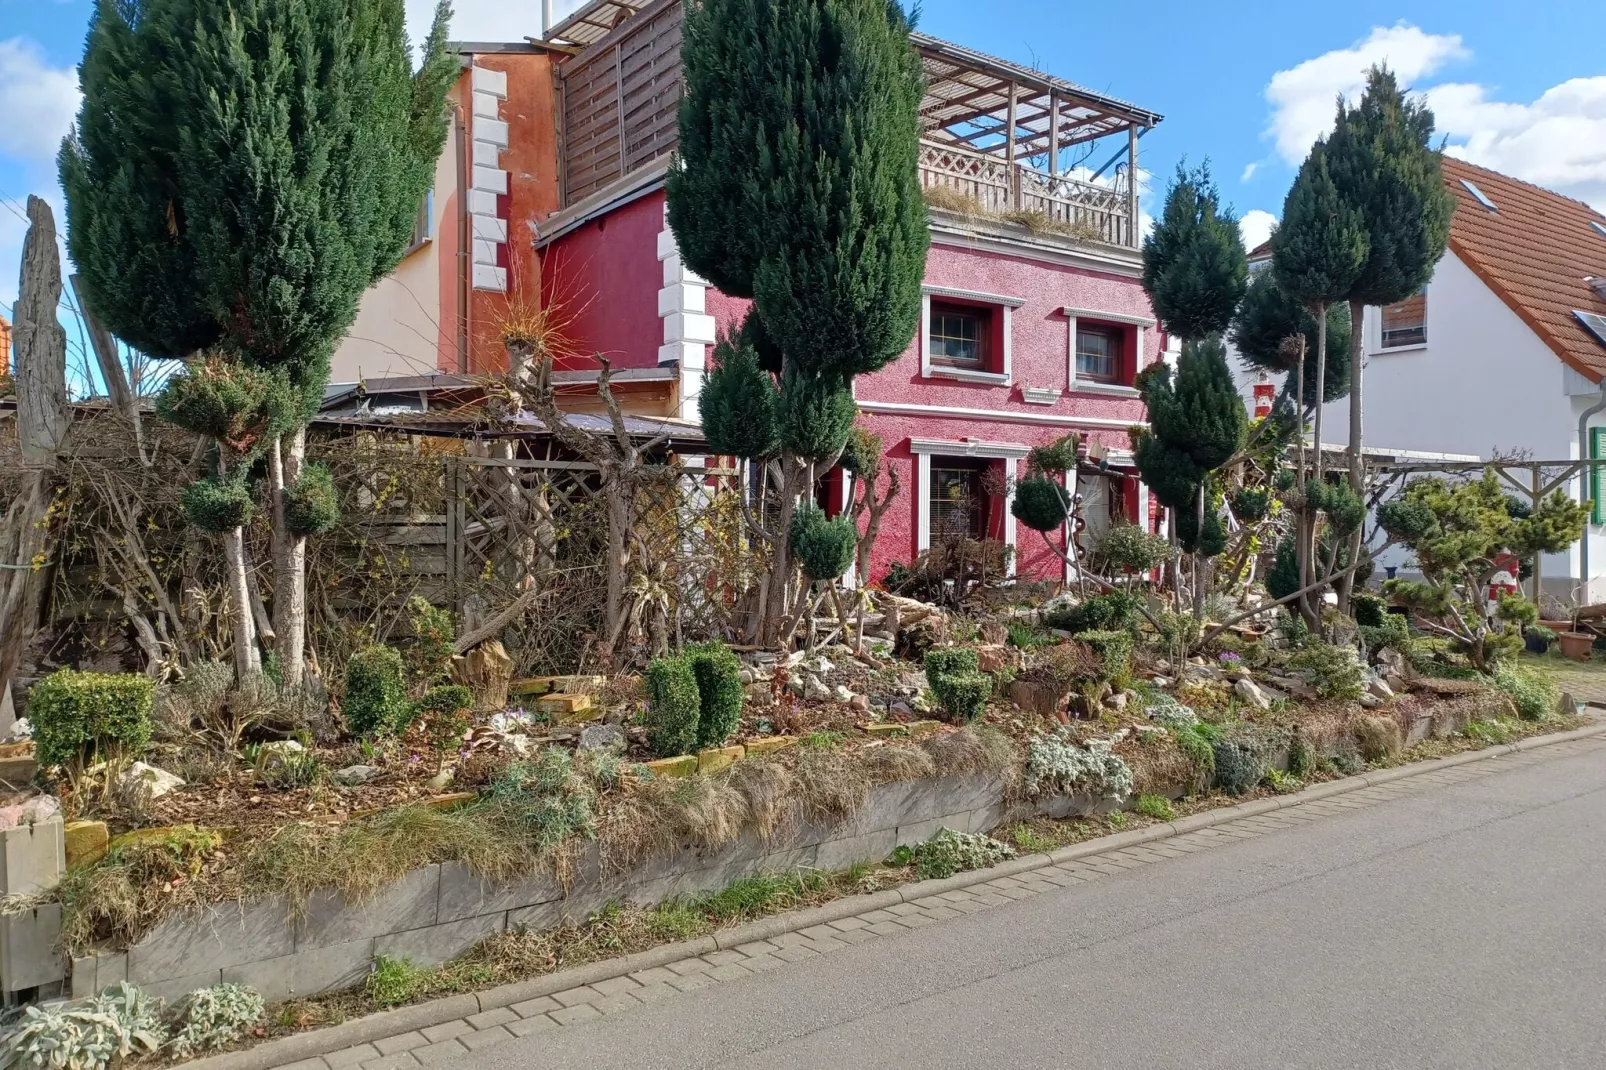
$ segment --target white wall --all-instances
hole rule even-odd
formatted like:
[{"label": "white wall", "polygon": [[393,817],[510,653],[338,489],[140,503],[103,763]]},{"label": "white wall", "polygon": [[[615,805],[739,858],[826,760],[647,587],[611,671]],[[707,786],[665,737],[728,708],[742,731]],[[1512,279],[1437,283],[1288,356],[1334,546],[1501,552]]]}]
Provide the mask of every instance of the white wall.
[{"label": "white wall", "polygon": [[[331,383],[348,383],[375,378],[432,374],[439,370],[440,354],[453,352],[456,337],[455,294],[443,288],[455,280],[456,264],[441,265],[442,246],[457,247],[458,138],[448,137],[436,167],[433,201],[433,237],[404,257],[392,274],[380,280],[363,295],[356,320],[331,359]],[[443,306],[449,322],[442,322]]]}]

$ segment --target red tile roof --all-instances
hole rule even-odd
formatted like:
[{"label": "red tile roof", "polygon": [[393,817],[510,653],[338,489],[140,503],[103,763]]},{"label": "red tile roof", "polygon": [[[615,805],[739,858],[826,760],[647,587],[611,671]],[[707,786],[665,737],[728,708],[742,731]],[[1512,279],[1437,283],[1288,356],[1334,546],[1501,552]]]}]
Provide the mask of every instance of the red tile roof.
[{"label": "red tile roof", "polygon": [[[1586,276],[1606,277],[1606,236],[1590,224],[1606,225],[1606,217],[1582,202],[1447,156],[1443,161],[1445,183],[1457,200],[1449,249],[1498,295],[1564,363],[1596,383],[1606,377],[1606,347],[1579,322],[1573,310],[1606,314],[1606,303],[1585,280]],[[1463,184],[1463,180],[1476,186],[1498,209],[1491,213]]]}]

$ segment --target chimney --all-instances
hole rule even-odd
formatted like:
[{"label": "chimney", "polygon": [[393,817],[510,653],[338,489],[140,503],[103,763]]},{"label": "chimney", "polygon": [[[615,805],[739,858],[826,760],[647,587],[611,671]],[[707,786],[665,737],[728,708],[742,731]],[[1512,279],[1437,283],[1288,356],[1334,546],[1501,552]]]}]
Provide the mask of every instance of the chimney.
[{"label": "chimney", "polygon": [[542,9],[541,36],[542,40],[546,40],[553,24],[553,0],[542,0]]}]

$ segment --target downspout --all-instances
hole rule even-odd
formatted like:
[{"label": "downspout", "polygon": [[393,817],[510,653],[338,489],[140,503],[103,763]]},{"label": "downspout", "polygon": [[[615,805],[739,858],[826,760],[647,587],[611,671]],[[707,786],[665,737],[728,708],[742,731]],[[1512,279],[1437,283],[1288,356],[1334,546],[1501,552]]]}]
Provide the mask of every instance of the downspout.
[{"label": "downspout", "polygon": [[547,39],[553,23],[553,0],[543,0],[542,5],[541,37],[543,41]]},{"label": "downspout", "polygon": [[[1601,392],[1599,400],[1580,415],[1578,425],[1578,442],[1580,459],[1587,462],[1591,459],[1589,444],[1589,421],[1595,415],[1606,409],[1606,377],[1600,383]],[[1590,553],[1591,525],[1586,517],[1585,533],[1580,545],[1580,579],[1583,586],[1582,596],[1586,605],[1590,599]],[[1587,503],[1590,499],[1590,491],[1594,469],[1593,465],[1586,463],[1581,474],[1579,503]]]},{"label": "downspout", "polygon": [[471,249],[469,208],[468,201],[472,149],[462,107],[454,102],[454,132],[456,136],[459,161],[458,188],[458,261],[457,284],[458,321],[457,344],[457,373],[465,375],[469,373],[469,338]]}]

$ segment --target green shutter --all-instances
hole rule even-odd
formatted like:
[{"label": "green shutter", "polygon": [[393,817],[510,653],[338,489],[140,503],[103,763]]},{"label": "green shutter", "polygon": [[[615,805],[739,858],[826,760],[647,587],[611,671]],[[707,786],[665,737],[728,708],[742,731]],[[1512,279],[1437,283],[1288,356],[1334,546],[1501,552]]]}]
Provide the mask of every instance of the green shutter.
[{"label": "green shutter", "polygon": [[[1595,524],[1606,524],[1606,480],[1603,480],[1603,471],[1606,465],[1591,465],[1589,484],[1592,501],[1591,510],[1591,521]],[[1594,460],[1606,457],[1606,427],[1591,427],[1590,432],[1590,459]]]}]

